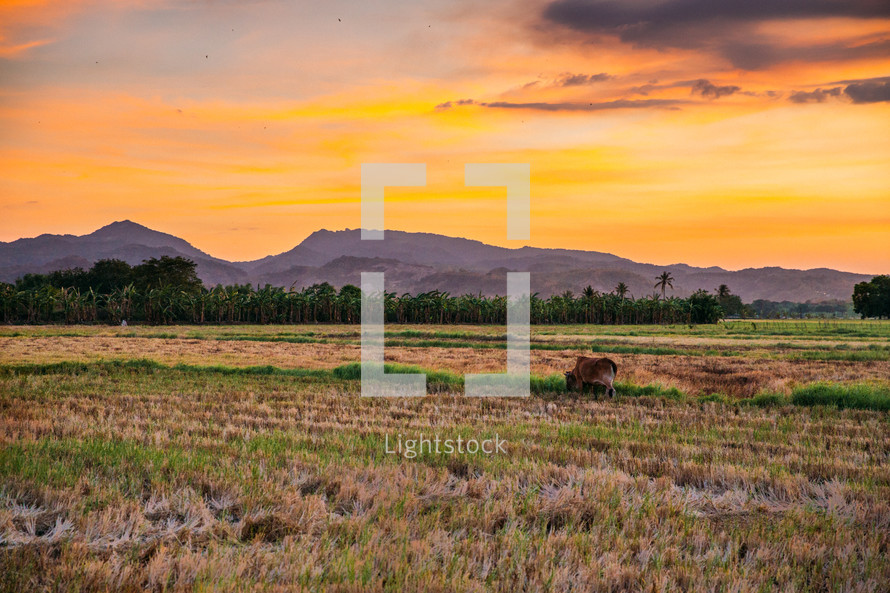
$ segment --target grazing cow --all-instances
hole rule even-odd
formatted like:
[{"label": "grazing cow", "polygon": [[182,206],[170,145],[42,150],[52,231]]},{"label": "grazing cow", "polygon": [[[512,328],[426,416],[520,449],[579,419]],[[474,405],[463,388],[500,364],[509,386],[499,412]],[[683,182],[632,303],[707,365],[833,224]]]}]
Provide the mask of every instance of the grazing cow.
[{"label": "grazing cow", "polygon": [[617,373],[617,364],[608,358],[596,358],[579,356],[574,369],[565,373],[567,390],[578,390],[583,393],[586,385],[602,384],[606,387],[609,397],[614,397],[616,393],[612,383]]}]

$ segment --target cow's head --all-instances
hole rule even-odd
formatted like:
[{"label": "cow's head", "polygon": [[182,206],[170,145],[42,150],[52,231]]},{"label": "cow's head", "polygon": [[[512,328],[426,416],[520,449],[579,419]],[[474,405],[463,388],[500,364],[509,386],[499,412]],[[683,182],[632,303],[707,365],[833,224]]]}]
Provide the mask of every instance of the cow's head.
[{"label": "cow's head", "polygon": [[566,383],[566,387],[568,391],[572,391],[577,389],[577,381],[575,376],[572,371],[568,371],[564,373],[565,375]]}]

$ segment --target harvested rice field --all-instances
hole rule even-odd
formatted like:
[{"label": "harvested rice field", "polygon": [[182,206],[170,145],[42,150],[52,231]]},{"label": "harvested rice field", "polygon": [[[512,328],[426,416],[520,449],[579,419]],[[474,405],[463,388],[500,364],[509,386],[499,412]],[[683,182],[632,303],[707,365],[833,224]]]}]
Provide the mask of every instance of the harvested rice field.
[{"label": "harvested rice field", "polygon": [[[463,395],[463,373],[502,371],[507,361],[503,328],[487,326],[388,326],[385,355],[391,372],[427,372],[429,396],[421,398],[361,398],[358,325],[117,327],[49,326],[0,327],[0,591],[888,591],[890,583],[890,322],[741,322],[708,326],[532,326],[532,396],[528,398],[468,398]],[[562,376],[578,355],[607,356],[618,363],[617,395],[565,393]]]}]

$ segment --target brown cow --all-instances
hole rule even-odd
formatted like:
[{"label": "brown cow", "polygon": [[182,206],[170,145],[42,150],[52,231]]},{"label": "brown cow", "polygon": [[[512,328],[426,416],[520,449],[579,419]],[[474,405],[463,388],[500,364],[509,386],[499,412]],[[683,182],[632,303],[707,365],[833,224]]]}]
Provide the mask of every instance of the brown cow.
[{"label": "brown cow", "polygon": [[616,393],[612,383],[617,373],[617,364],[609,358],[596,358],[579,356],[574,369],[565,373],[567,390],[580,390],[583,394],[585,385],[603,384],[606,388],[609,397],[614,397]]}]

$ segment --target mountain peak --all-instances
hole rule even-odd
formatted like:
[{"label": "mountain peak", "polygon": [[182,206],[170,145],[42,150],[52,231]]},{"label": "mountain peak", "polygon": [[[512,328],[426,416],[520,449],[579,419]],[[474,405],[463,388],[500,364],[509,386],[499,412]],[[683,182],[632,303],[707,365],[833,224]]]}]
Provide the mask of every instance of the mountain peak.
[{"label": "mountain peak", "polygon": [[96,236],[111,234],[139,232],[157,232],[142,225],[127,219],[124,220],[113,222],[94,231],[91,235]]},{"label": "mountain peak", "polygon": [[113,222],[81,238],[82,240],[91,241],[100,245],[116,245],[118,249],[128,246],[141,246],[155,248],[169,248],[174,249],[180,254],[192,258],[196,257],[214,259],[204,252],[196,248],[183,239],[170,234],[155,230],[138,223],[127,219]]}]

